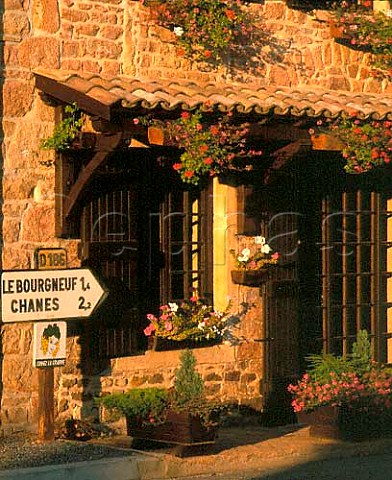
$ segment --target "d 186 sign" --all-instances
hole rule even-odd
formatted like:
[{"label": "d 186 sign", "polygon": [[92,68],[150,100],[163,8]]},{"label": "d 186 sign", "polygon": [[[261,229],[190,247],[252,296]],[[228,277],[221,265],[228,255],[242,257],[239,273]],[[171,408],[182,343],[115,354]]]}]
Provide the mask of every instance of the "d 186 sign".
[{"label": "d 186 sign", "polygon": [[6,271],[2,273],[1,286],[2,308],[2,322],[14,322],[89,317],[105,296],[105,291],[89,269],[65,269],[67,270],[25,271]]}]

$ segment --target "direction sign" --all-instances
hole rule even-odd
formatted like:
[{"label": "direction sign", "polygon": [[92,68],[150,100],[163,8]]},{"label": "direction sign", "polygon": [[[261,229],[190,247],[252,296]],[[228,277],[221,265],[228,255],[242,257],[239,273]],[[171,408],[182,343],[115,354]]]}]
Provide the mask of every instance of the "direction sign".
[{"label": "direction sign", "polygon": [[105,291],[89,269],[82,268],[80,269],[50,270],[40,271],[31,270],[23,271],[3,271],[1,280],[2,318],[3,323],[85,317],[90,316],[98,304],[105,297]]}]

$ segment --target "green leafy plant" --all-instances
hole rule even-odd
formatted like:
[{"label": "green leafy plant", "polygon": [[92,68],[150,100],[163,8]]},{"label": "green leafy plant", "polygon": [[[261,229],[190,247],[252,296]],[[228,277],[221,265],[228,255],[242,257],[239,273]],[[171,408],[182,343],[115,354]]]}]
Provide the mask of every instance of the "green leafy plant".
[{"label": "green leafy plant", "polygon": [[49,150],[52,149],[58,151],[63,151],[68,149],[79,133],[83,124],[83,120],[81,116],[81,112],[76,103],[74,103],[65,107],[65,118],[60,123],[55,126],[52,136],[42,140],[40,147],[45,150]]},{"label": "green leafy plant", "polygon": [[238,254],[234,249],[230,249],[231,254],[235,260],[235,265],[238,270],[259,270],[271,265],[275,265],[278,263],[280,255],[278,252],[273,252],[270,246],[266,242],[265,237],[259,236],[254,236],[254,245],[250,248],[246,247]]},{"label": "green leafy plant", "polygon": [[[343,146],[342,154],[346,161],[345,170],[349,173],[363,173],[375,167],[390,164],[392,157],[392,121],[388,120],[366,120],[360,119],[357,111],[350,114],[343,115],[335,120],[318,121],[317,128],[320,132],[328,132],[342,142]],[[311,134],[316,133],[315,129],[310,129]]]},{"label": "green leafy plant", "polygon": [[310,368],[297,383],[289,385],[288,389],[293,397],[292,405],[295,412],[311,411],[323,406],[343,406],[347,409],[362,411],[379,411],[392,408],[392,370],[388,367],[371,361],[370,350],[370,342],[366,331],[360,331],[354,344],[352,354],[345,358],[332,355],[316,355],[309,358]]},{"label": "green leafy plant", "polygon": [[99,399],[99,403],[108,410],[114,410],[124,415],[135,419],[144,425],[157,424],[164,422],[165,413],[168,403],[168,390],[154,387],[147,388],[136,388],[124,393],[115,393],[104,396]]},{"label": "green leafy plant", "polygon": [[192,113],[184,111],[178,119],[173,121],[169,120],[164,122],[144,117],[134,119],[134,123],[161,127],[166,135],[168,144],[174,145],[182,150],[179,161],[173,164],[174,170],[178,172],[184,182],[197,185],[201,178],[218,175],[223,172],[251,170],[250,158],[263,154],[260,150],[255,150],[247,147],[247,138],[248,130],[247,126],[237,126],[232,123],[232,113],[227,114],[216,119],[207,113],[203,113],[200,109]]},{"label": "green leafy plant", "polygon": [[200,341],[205,340],[221,339],[228,328],[228,314],[231,306],[230,302],[224,312],[216,310],[211,306],[200,300],[195,292],[192,297],[179,303],[172,302],[161,306],[159,315],[149,314],[146,316],[150,323],[144,330],[146,336],[155,336],[177,341],[188,340]]},{"label": "green leafy plant", "polygon": [[223,57],[238,54],[242,46],[252,43],[252,36],[255,30],[252,20],[243,5],[238,0],[167,0],[160,2],[153,0],[142,0],[142,4],[151,8],[157,23],[162,26],[170,29],[174,32],[179,47],[177,51],[178,55],[184,55],[196,60],[205,60],[221,62]]},{"label": "green leafy plant", "polygon": [[164,423],[169,409],[177,413],[188,413],[193,416],[199,416],[204,426],[208,428],[217,424],[217,416],[223,407],[221,403],[212,402],[206,398],[203,379],[196,369],[196,358],[191,350],[183,350],[180,355],[180,364],[175,373],[173,387],[169,389],[155,388],[157,387],[136,388],[124,393],[112,393],[97,399],[99,404],[110,411],[115,411],[125,416],[135,424],[143,426],[157,426]]}]

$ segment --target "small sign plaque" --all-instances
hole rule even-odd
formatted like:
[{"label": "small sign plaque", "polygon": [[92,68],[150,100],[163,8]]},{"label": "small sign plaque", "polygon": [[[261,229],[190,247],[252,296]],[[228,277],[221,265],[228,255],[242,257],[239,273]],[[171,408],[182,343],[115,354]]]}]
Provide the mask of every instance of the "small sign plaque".
[{"label": "small sign plaque", "polygon": [[35,262],[37,270],[42,270],[65,269],[67,266],[67,251],[63,248],[40,248],[35,251]]},{"label": "small sign plaque", "polygon": [[67,327],[66,322],[62,321],[62,322],[55,321],[53,322],[40,322],[34,324],[34,336],[33,359],[33,366],[40,368],[61,366],[65,366],[66,356],[66,349]]}]

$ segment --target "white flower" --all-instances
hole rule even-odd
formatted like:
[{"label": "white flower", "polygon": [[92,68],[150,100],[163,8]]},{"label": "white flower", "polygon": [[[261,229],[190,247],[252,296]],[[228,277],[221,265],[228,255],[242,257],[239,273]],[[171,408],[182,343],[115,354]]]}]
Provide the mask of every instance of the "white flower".
[{"label": "white flower", "polygon": [[201,330],[203,330],[205,326],[205,322],[203,322],[205,321],[201,322],[198,324],[198,328]]},{"label": "white flower", "polygon": [[261,236],[255,236],[255,244],[262,245],[266,244],[266,240],[265,237]]},{"label": "white flower", "polygon": [[173,31],[176,36],[182,36],[184,32],[184,29],[182,27],[178,26],[176,27],[174,27]]},{"label": "white flower", "polygon": [[173,313],[177,312],[178,308],[179,308],[177,304],[175,303],[170,303],[168,304],[172,312],[175,312]]},{"label": "white flower", "polygon": [[267,254],[268,254],[272,251],[271,247],[267,244],[263,244],[265,245],[262,245],[261,252]]},{"label": "white flower", "polygon": [[237,257],[238,261],[243,262],[244,262],[248,261],[250,254],[251,253],[249,248],[246,248],[242,250],[241,254]]}]

